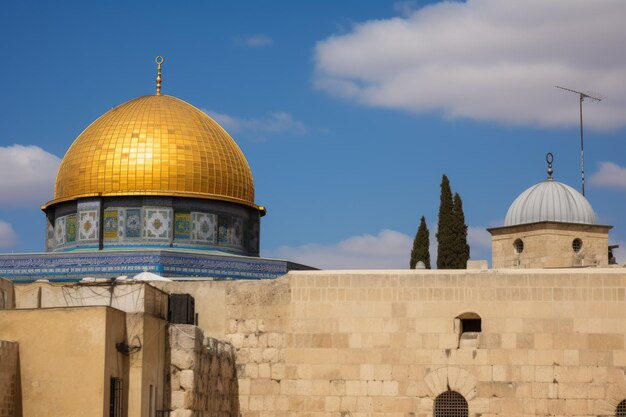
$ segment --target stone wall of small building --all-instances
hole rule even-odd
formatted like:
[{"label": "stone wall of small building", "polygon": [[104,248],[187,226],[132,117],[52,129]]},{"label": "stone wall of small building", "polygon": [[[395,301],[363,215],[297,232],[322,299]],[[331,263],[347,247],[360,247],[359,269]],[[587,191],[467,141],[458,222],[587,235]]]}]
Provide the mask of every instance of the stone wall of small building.
[{"label": "stone wall of small building", "polygon": [[[608,236],[609,226],[575,224],[551,222],[529,224],[489,229],[492,235],[492,260],[493,268],[552,268],[597,266],[604,267],[608,266]],[[577,253],[572,246],[575,239],[579,239],[581,246]],[[523,250],[519,253],[514,245],[517,240],[523,243]]]},{"label": "stone wall of small building", "polygon": [[[215,317],[217,322],[204,321],[212,336],[230,341],[236,349],[239,402],[242,417],[294,417],[304,415],[318,417],[424,417],[432,415],[436,397],[449,389],[464,395],[471,417],[556,415],[567,416],[615,416],[616,406],[626,398],[626,347],[626,272],[623,268],[546,270],[404,271],[334,271],[292,272],[276,281],[252,282],[175,283],[178,290],[212,293],[212,299],[195,298],[200,314],[207,304],[224,313]],[[481,319],[482,329],[469,340],[463,337],[460,318],[477,316]]]},{"label": "stone wall of small building", "polygon": [[169,408],[171,412],[171,417],[239,417],[238,390],[234,349],[231,344],[208,337],[204,337],[203,333],[198,327],[191,325],[171,324],[169,328],[170,359],[171,359],[169,384],[171,394]]},{"label": "stone wall of small building", "polygon": [[20,378],[19,372],[19,355],[18,357],[19,346],[17,342],[0,340],[0,417],[17,417],[21,416]]}]

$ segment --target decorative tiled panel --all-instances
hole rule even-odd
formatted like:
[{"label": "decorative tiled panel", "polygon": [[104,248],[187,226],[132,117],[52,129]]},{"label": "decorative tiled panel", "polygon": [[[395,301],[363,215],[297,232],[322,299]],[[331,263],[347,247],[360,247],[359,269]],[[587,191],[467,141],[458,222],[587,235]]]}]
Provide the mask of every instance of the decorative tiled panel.
[{"label": "decorative tiled panel", "polygon": [[165,241],[169,240],[172,232],[172,209],[164,208],[144,208],[143,229],[143,237],[148,240]]},{"label": "decorative tiled panel", "polygon": [[243,279],[277,278],[295,267],[284,261],[192,253],[159,251],[109,252],[96,251],[71,253],[66,252],[42,254],[0,254],[0,275],[15,281],[25,282],[43,278],[50,279],[79,280],[86,276],[111,278],[121,275],[134,275],[143,271],[151,271],[163,276],[180,276],[215,277]]},{"label": "decorative tiled panel", "polygon": [[72,244],[76,242],[77,234],[77,215],[74,214],[66,216],[66,237],[65,239],[67,244]]},{"label": "decorative tiled panel", "polygon": [[218,215],[218,241],[219,245],[237,247],[239,248],[243,246],[243,223],[242,219],[228,216]]},{"label": "decorative tiled panel", "polygon": [[190,233],[191,225],[190,227],[191,219],[190,221],[191,215],[189,212],[176,212],[174,222],[174,238],[177,240],[188,240],[190,237]]},{"label": "decorative tiled panel", "polygon": [[103,235],[104,239],[117,239],[119,236],[119,210],[115,209],[108,209],[104,211],[103,228]]},{"label": "decorative tiled panel", "polygon": [[288,272],[288,264],[283,261],[247,258],[238,259],[230,257],[214,256],[210,255],[206,256],[191,254],[173,254],[164,252],[161,260],[164,276],[201,276],[224,277],[249,279],[272,278],[278,277]]},{"label": "decorative tiled panel", "polygon": [[65,245],[66,241],[66,216],[62,217],[60,217],[56,219],[55,224],[55,232],[56,246],[58,246]]},{"label": "decorative tiled panel", "polygon": [[52,250],[55,246],[56,245],[54,229],[54,225],[46,219],[46,250],[48,251]]},{"label": "decorative tiled panel", "polygon": [[126,235],[125,222],[125,210],[122,208],[109,208],[104,211],[104,215],[103,228],[104,226],[103,234],[104,240],[109,242],[122,241]]},{"label": "decorative tiled panel", "polygon": [[192,212],[191,215],[192,226],[191,235],[191,240],[201,243],[215,244],[217,240],[217,216],[214,214],[206,213]]},{"label": "decorative tiled panel", "polygon": [[85,210],[79,212],[78,216],[79,224],[79,240],[83,242],[90,241],[97,241],[98,237],[98,231],[99,221],[98,223],[99,211],[97,210]]},{"label": "decorative tiled panel", "polygon": [[123,209],[118,209],[118,236],[120,239],[124,239],[126,234],[125,233],[125,220],[126,216],[125,215],[126,211]]},{"label": "decorative tiled panel", "polygon": [[229,216],[218,215],[218,244],[223,245],[228,245],[230,244],[232,228],[232,218]]},{"label": "decorative tiled panel", "polygon": [[74,253],[63,252],[43,255],[36,254],[9,256],[0,256],[0,273],[17,281],[23,280],[23,277],[32,280],[43,278],[53,280],[59,278],[64,279],[68,278],[78,280],[86,276],[113,277],[121,275],[133,275],[145,271],[160,273],[161,268],[159,264],[160,256],[157,252],[151,254],[139,252],[132,254],[128,253],[113,255],[104,252]]},{"label": "decorative tiled panel", "polygon": [[97,242],[99,237],[99,223],[100,201],[89,201],[87,202],[80,202],[77,204],[78,218],[78,240],[81,242]]},{"label": "decorative tiled panel", "polygon": [[126,225],[125,230],[127,239],[136,239],[141,238],[141,208],[130,208],[125,210],[125,219]]}]

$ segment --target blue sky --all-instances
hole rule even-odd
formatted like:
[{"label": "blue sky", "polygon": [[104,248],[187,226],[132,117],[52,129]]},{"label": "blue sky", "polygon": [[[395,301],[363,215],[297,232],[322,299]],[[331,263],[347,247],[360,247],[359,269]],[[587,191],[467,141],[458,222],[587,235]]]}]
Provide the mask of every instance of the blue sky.
[{"label": "blue sky", "polygon": [[546,178],[545,153],[554,153],[555,179],[580,189],[580,151],[577,97],[554,88],[555,84],[604,95],[602,103],[585,102],[585,159],[587,195],[601,223],[615,225],[609,241],[626,246],[626,141],[626,60],[621,43],[626,37],[626,3],[617,1],[567,2],[481,0],[449,3],[373,1],[165,2],[12,2],[4,5],[0,20],[0,77],[2,81],[0,139],[0,250],[7,252],[43,251],[44,217],[38,206],[51,199],[56,165],[77,135],[91,122],[113,106],[154,91],[155,55],[165,56],[163,92],[185,100],[214,116],[232,135],[246,155],[254,174],[257,203],[269,207],[262,221],[262,254],[330,268],[406,268],[410,245],[421,215],[425,215],[434,241],[441,175],[447,173],[453,188],[463,199],[473,259],[490,259],[488,227],[501,225],[511,201],[526,188]]}]

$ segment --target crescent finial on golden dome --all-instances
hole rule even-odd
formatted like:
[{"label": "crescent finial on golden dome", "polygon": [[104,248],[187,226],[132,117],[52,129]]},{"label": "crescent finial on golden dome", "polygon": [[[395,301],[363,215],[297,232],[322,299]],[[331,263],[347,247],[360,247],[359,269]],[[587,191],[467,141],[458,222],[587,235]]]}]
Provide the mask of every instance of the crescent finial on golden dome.
[{"label": "crescent finial on golden dome", "polygon": [[156,88],[156,95],[161,95],[161,88],[162,76],[161,67],[164,61],[163,57],[159,55],[159,56],[156,57],[155,61],[157,65],[157,69]]}]

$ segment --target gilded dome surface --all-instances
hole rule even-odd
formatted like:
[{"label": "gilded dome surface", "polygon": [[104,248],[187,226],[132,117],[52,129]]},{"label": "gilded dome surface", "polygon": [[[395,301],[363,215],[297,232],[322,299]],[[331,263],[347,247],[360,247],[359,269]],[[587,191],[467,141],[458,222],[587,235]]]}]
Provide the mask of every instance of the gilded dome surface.
[{"label": "gilded dome surface", "polygon": [[596,224],[596,217],[591,205],[583,195],[568,185],[549,179],[527,189],[514,200],[507,213],[504,225],[509,226],[547,221],[587,224]]},{"label": "gilded dome surface", "polygon": [[67,152],[61,163],[56,179],[54,199],[45,206],[82,197],[101,196],[156,195],[190,197],[223,200],[258,208],[254,202],[254,185],[250,168],[240,148],[225,130],[206,114],[193,106],[175,97],[164,95],[150,95],[133,99],[112,109],[97,119],[79,135]]}]

